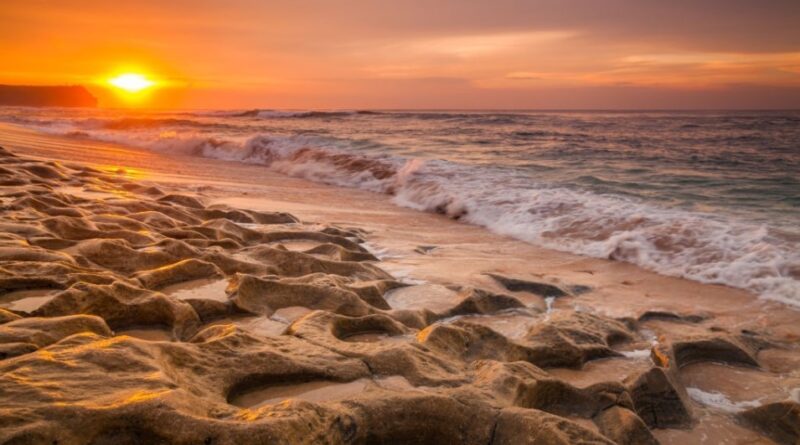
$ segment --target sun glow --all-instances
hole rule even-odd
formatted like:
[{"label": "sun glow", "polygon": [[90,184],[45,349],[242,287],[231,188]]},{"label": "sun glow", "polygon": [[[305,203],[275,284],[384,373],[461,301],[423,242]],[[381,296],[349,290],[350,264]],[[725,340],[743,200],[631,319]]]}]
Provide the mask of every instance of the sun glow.
[{"label": "sun glow", "polygon": [[156,83],[147,78],[143,75],[134,73],[127,73],[125,74],[121,74],[113,78],[109,79],[108,83],[129,93],[137,93],[151,87]]}]

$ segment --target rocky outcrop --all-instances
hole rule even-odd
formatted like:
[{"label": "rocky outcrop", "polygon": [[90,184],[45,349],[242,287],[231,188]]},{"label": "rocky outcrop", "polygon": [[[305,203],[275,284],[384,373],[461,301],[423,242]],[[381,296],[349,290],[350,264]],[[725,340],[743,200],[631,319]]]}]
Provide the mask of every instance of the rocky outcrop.
[{"label": "rocky outcrop", "polygon": [[39,348],[55,343],[71,335],[81,333],[89,333],[101,336],[109,337],[113,335],[111,331],[102,318],[94,316],[82,315],[74,315],[70,316],[42,318],[38,317],[22,318],[0,325],[0,344],[17,343],[30,343]]},{"label": "rocky outcrop", "polygon": [[507,408],[502,411],[498,417],[493,436],[490,445],[570,445],[575,444],[590,445],[610,445],[615,444],[611,440],[566,419],[539,411],[525,410],[517,408]]},{"label": "rocky outcrop", "polygon": [[592,314],[577,312],[568,312],[554,315],[544,323],[534,326],[525,338],[539,352],[538,365],[543,366],[554,366],[577,367],[589,360],[619,355],[610,347],[616,343],[632,340],[634,334],[625,324],[610,318]]},{"label": "rocky outcrop", "polygon": [[598,426],[601,433],[619,445],[658,445],[659,443],[652,434],[643,420],[630,410],[620,406],[614,406],[598,414],[593,420]]},{"label": "rocky outcrop", "polygon": [[[556,377],[558,371],[580,372],[596,363],[626,359],[620,350],[652,342],[636,329],[645,323],[666,322],[700,330],[701,316],[654,312],[623,320],[568,308],[546,313],[522,303],[525,298],[457,285],[412,286],[393,279],[364,246],[362,229],[303,225],[293,215],[210,206],[206,197],[124,179],[92,168],[22,158],[0,148],[0,382],[0,444],[254,444],[258,443],[393,444],[655,444],[650,428],[690,428],[694,420],[680,378],[681,367],[709,359],[739,366],[757,366],[756,353],[771,344],[755,334],[716,332],[659,339],[652,350],[653,369],[620,378],[577,385]],[[745,411],[740,418],[785,443],[796,440],[796,404],[780,403]],[[576,295],[588,289],[493,276],[509,293],[528,292],[547,297]],[[448,298],[441,306],[392,308],[392,291],[424,296],[438,291]],[[531,328],[511,338],[481,322],[508,316],[526,316]]]},{"label": "rocky outcrop", "polygon": [[682,367],[692,363],[703,361],[712,361],[731,364],[758,367],[759,365],[752,351],[744,344],[733,337],[722,335],[710,335],[705,337],[691,338],[672,343],[672,353],[675,358],[678,367]]},{"label": "rocky outcrop", "polygon": [[509,291],[516,292],[528,292],[545,297],[561,297],[569,295],[567,291],[558,286],[551,284],[520,279],[494,274],[487,274],[492,278]]},{"label": "rocky outcrop", "polygon": [[628,377],[628,389],[636,412],[647,425],[652,428],[689,428],[693,422],[689,406],[688,399],[682,386],[674,381],[668,372],[661,368],[655,367],[644,373]]},{"label": "rocky outcrop", "polygon": [[744,422],[757,428],[763,432],[778,443],[785,445],[795,445],[800,443],[800,403],[793,401],[785,401],[768,404],[747,410],[738,415]]}]

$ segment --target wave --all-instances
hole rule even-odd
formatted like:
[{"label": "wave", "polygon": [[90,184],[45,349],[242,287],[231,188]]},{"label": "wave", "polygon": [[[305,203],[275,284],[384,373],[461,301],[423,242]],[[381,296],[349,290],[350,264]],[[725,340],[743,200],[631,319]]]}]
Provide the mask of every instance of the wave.
[{"label": "wave", "polygon": [[395,204],[424,211],[439,213],[460,221],[485,227],[495,232],[545,247],[595,257],[629,262],[663,274],[746,289],[774,300],[800,307],[800,240],[797,236],[736,218],[654,205],[635,197],[597,193],[575,188],[531,182],[529,173],[521,174],[510,167],[470,166],[447,161],[368,155],[358,152],[355,142],[316,135],[261,134],[239,137],[207,137],[196,133],[154,131],[89,131],[89,137],[161,151],[262,165],[280,173],[334,185],[358,188],[391,195]]},{"label": "wave", "polygon": [[526,119],[535,118],[535,115],[512,112],[465,112],[443,111],[412,111],[400,110],[396,111],[376,110],[287,110],[265,109],[250,109],[248,110],[232,110],[191,113],[196,116],[276,119],[334,118],[357,116],[389,116],[398,119],[433,120],[449,121],[454,120],[479,120],[481,124],[507,124],[515,122],[519,119]]},{"label": "wave", "polygon": [[358,115],[376,115],[383,114],[382,112],[369,110],[353,110],[319,111],[315,110],[299,111],[276,110],[268,109],[253,109],[241,111],[215,111],[196,114],[200,116],[221,117],[258,118],[266,119],[273,118],[298,118],[302,119],[311,118],[329,118],[344,117]]},{"label": "wave", "polygon": [[217,122],[206,122],[188,119],[168,118],[153,118],[126,117],[120,118],[104,119],[92,118],[74,122],[75,126],[85,129],[106,130],[137,130],[156,129],[165,127],[186,128],[186,127],[218,130],[238,128],[236,126]]}]

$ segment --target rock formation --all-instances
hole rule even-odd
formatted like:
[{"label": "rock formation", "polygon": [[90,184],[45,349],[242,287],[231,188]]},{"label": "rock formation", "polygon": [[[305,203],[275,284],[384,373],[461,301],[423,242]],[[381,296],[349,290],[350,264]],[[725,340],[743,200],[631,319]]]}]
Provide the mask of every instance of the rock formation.
[{"label": "rock formation", "polygon": [[[445,310],[391,308],[386,294],[407,286],[378,267],[376,258],[364,248],[362,232],[338,226],[310,230],[291,215],[206,205],[202,197],[130,182],[114,174],[81,166],[31,160],[0,150],[0,443],[13,444],[319,444],[655,444],[651,428],[691,428],[695,420],[679,376],[681,367],[706,360],[756,367],[758,350],[770,345],[723,332],[656,343],[649,369],[621,381],[612,379],[580,387],[549,374],[553,367],[580,369],[593,361],[623,357],[618,345],[647,343],[637,326],[652,320],[691,324],[704,318],[651,312],[636,322],[568,309],[545,317],[512,296],[480,289],[460,288],[460,302]],[[797,443],[797,403],[765,406],[742,413],[742,419],[784,443]],[[474,319],[519,310],[540,318],[523,338],[511,339]],[[589,290],[567,289],[494,276],[504,287],[559,298]],[[297,240],[316,244],[310,248],[292,248]],[[293,396],[306,387],[316,398]]]}]

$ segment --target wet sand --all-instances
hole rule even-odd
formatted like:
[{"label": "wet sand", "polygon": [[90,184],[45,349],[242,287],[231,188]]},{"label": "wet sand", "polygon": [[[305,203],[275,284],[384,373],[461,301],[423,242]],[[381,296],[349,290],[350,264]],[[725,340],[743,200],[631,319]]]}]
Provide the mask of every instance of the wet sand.
[{"label": "wet sand", "polygon": [[[170,342],[200,347],[188,355],[218,354],[216,343],[243,342],[265,354],[310,353],[316,360],[284,356],[282,366],[248,366],[236,375],[210,368],[213,378],[184,373],[174,350],[147,353],[172,357],[167,368],[141,361],[156,372],[181,378],[164,385],[134,376],[106,383],[118,386],[117,405],[140,393],[166,402],[170,416],[187,425],[182,413],[200,409],[202,416],[254,421],[272,438],[300,433],[294,426],[274,422],[277,399],[298,399],[323,404],[333,417],[354,408],[337,405],[351,399],[403,414],[395,388],[363,391],[362,379],[402,377],[436,413],[446,413],[457,426],[459,416],[510,419],[506,422],[487,420],[487,425],[541,425],[546,414],[594,425],[574,434],[572,424],[553,429],[553,444],[558,437],[589,438],[600,435],[617,443],[780,443],[794,433],[771,414],[742,414],[759,407],[787,403],[796,416],[800,377],[792,363],[800,363],[800,311],[760,299],[744,291],[659,275],[628,264],[547,250],[436,215],[395,207],[388,196],[322,185],[269,172],[263,167],[185,156],[169,156],[110,144],[48,136],[9,126],[1,126],[0,145],[20,156],[72,165],[59,177],[35,177],[13,190],[28,187],[33,198],[42,185],[82,202],[75,214],[38,213],[39,218],[82,218],[97,222],[117,212],[115,200],[143,202],[178,193],[199,201],[173,200],[169,205],[200,220],[174,223],[174,215],[145,215],[139,221],[147,226],[122,235],[137,252],[163,251],[165,241],[206,240],[190,245],[198,251],[164,261],[163,268],[193,257],[216,267],[213,277],[201,266],[164,277],[142,266],[132,270],[102,258],[95,260],[80,247],[101,235],[53,237],[50,225],[32,236],[7,225],[9,246],[31,237],[48,238],[37,246],[53,255],[67,255],[99,284],[116,281],[138,289],[144,283],[171,283],[142,291],[111,292],[126,310],[95,308],[76,297],[67,302],[49,300],[64,289],[7,289],[0,297],[0,307],[10,310],[2,340],[7,367],[52,349],[71,360],[81,330],[57,328],[70,334],[47,344],[20,341],[19,329],[7,324],[90,313],[106,321],[92,333],[131,348],[167,348]],[[204,218],[211,209],[290,213],[300,222],[273,224]],[[527,383],[528,390],[561,381],[557,404],[510,400],[503,394],[515,388],[508,376]],[[21,395],[6,413],[54,400],[52,395],[27,395],[14,380],[7,389]],[[17,223],[35,221],[36,213],[25,213],[19,201],[25,197],[4,187],[3,204],[12,206]],[[632,395],[633,402],[600,403],[598,385],[611,385]],[[418,424],[420,437],[455,443],[449,433],[419,419],[406,418]],[[71,407],[102,404],[105,397],[88,391],[84,398],[62,397]],[[325,423],[327,416],[309,413],[300,401],[283,414]],[[474,406],[462,413],[436,398],[441,396],[475,399]],[[256,402],[228,403],[229,395],[260,387]],[[669,385],[658,393],[648,371],[663,368]],[[461,424],[460,442],[478,441],[483,431]],[[16,422],[7,437],[33,437],[28,423]],[[190,436],[175,438],[156,426],[138,434],[191,442]],[[277,257],[301,258],[312,275],[305,275]],[[98,169],[83,182],[67,180],[84,165]],[[359,428],[369,428],[374,420],[360,412],[352,415]],[[660,397],[677,398],[683,408],[651,402]],[[84,279],[72,271],[61,285],[65,289]],[[324,370],[343,360],[355,360],[328,376]],[[144,405],[134,410],[144,419],[156,412]],[[115,437],[101,425],[92,429],[97,437]],[[527,291],[503,282],[502,277],[519,280]],[[57,418],[45,432],[70,424]],[[96,298],[106,290],[88,290],[84,298]],[[2,262],[25,261],[17,251]],[[674,422],[650,414],[667,410]],[[36,252],[44,263],[61,261]],[[344,383],[344,393],[324,382]],[[259,296],[264,292],[276,296],[265,303]],[[147,188],[156,188],[162,195],[147,196]],[[325,288],[319,300],[307,294]],[[191,403],[183,391],[203,399]],[[201,422],[203,431],[215,431],[213,425]],[[286,386],[286,375],[301,383]],[[78,433],[70,444],[87,439]],[[7,277],[20,282],[18,270]],[[154,316],[169,307],[170,316]],[[25,364],[35,372],[39,362]],[[516,369],[519,362],[532,369]],[[374,255],[379,261],[361,261]]]}]

